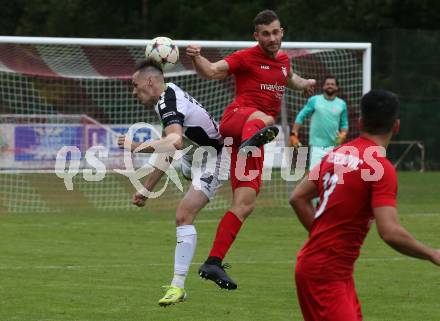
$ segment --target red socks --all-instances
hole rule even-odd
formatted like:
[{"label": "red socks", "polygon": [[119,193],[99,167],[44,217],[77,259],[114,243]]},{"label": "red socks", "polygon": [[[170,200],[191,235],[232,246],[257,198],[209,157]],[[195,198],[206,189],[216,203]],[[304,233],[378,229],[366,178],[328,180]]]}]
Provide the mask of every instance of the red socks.
[{"label": "red socks", "polygon": [[213,244],[209,257],[216,257],[222,260],[225,256],[233,242],[241,227],[242,223],[232,212],[228,211],[224,216],[220,222],[217,229],[216,237]]},{"label": "red socks", "polygon": [[241,141],[243,142],[251,137],[257,132],[267,126],[265,124],[261,119],[252,119],[254,120],[247,121],[244,125],[242,132],[242,139]]},{"label": "red socks", "polygon": [[[220,222],[218,226],[215,239],[207,262],[213,260],[218,261],[223,259],[234,241],[242,225],[242,223],[235,214],[228,210]],[[260,119],[252,119],[254,120],[247,121],[244,126],[242,132],[242,142],[250,138],[257,132],[265,127],[265,123]]]}]

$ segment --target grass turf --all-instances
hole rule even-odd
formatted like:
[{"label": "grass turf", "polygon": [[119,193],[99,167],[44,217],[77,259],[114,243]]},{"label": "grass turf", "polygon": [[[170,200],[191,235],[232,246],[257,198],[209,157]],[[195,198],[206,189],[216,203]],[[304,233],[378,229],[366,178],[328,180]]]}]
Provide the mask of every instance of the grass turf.
[{"label": "grass turf", "polygon": [[[175,240],[174,212],[108,212],[92,211],[43,214],[9,214],[0,216],[0,321],[61,320],[118,320],[229,321],[302,320],[296,298],[293,276],[295,255],[307,236],[289,208],[258,208],[245,224],[226,260],[233,265],[230,275],[240,284],[237,291],[220,290],[212,283],[199,279],[196,272],[209,250],[221,212],[203,211],[196,222],[198,233],[198,247],[186,286],[190,298],[187,302],[164,309],[157,306],[157,300],[164,294],[159,286],[169,284],[172,276]],[[439,268],[427,262],[405,257],[393,251],[382,242],[373,228],[367,239],[356,268],[356,285],[366,321],[438,321]],[[402,224],[420,240],[440,248],[440,201],[437,194],[440,173],[399,173],[399,208]]]}]

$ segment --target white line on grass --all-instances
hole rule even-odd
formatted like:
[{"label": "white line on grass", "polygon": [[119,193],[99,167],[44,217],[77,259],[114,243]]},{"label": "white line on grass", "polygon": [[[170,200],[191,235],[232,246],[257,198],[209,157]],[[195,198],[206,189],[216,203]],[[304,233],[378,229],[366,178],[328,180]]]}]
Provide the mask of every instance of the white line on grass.
[{"label": "white line on grass", "polygon": [[[97,225],[101,225],[104,223],[94,221],[96,222],[68,222],[36,223],[32,222],[30,223],[22,222],[18,223],[14,222],[2,222],[1,225],[4,226],[10,225],[15,226],[21,226],[44,227],[54,226],[61,227],[66,227],[68,228],[75,225],[82,226]],[[158,220],[153,220],[145,219],[145,221],[141,222],[146,224],[159,223],[170,224],[175,225],[175,221],[173,219],[167,220],[168,219]],[[205,219],[196,219],[195,224],[202,223],[217,223],[221,220],[220,216],[219,218]],[[289,222],[293,220],[293,217],[289,218],[279,217],[264,217],[264,219],[273,220],[288,220]],[[105,222],[105,224],[110,225],[120,225],[120,222]],[[127,223],[130,224],[139,225],[139,221],[134,223]]]},{"label": "white line on grass", "polygon": [[427,212],[429,213],[415,213],[404,215],[401,216],[419,217],[424,216],[430,217],[433,216],[439,216],[440,214],[440,213],[434,213],[436,212],[431,213]]},{"label": "white line on grass", "polygon": [[[55,226],[61,228],[72,228],[75,226],[81,226],[102,225],[102,222],[72,222],[64,223],[66,222],[40,223],[29,223],[23,222],[19,223],[13,222],[2,222],[1,225],[4,226],[19,226],[42,227],[50,227]],[[440,213],[432,212],[427,212],[425,213],[421,212],[419,213],[403,214],[400,216],[407,217],[427,217],[440,216]],[[150,224],[166,224],[175,225],[174,220],[152,220],[146,219],[141,223]],[[205,219],[196,219],[195,224],[218,223],[221,218],[213,218],[211,219],[207,218]],[[267,216],[263,219],[276,220],[286,220],[290,222],[293,220],[293,217],[267,217]],[[113,225],[120,225],[120,222],[107,222],[104,224]],[[137,221],[136,223],[129,223],[132,224],[139,225]]]},{"label": "white line on grass", "polygon": [[[67,222],[58,223],[60,222],[46,223],[29,223],[23,222],[19,223],[13,222],[2,222],[0,226],[19,226],[42,227],[52,227],[54,226],[64,228],[71,228],[74,226],[82,226],[101,225],[104,223],[100,222]],[[169,224],[175,225],[175,220],[148,220],[148,219],[141,223],[150,224]],[[220,218],[216,219],[202,219],[196,220],[196,224],[199,223],[218,223],[220,220]],[[105,222],[106,225],[120,225],[120,222]],[[140,225],[137,221],[136,223],[129,223],[135,225]]]},{"label": "white line on grass", "polygon": [[[0,270],[69,270],[92,269],[120,268],[145,267],[158,267],[173,266],[173,263],[149,263],[145,264],[122,264],[100,265],[48,265],[26,266],[0,266]],[[288,260],[284,261],[270,261],[266,262],[256,261],[231,261],[228,263],[235,264],[265,265],[269,264],[272,265],[280,265],[293,264],[296,262],[292,260]],[[389,257],[387,258],[360,258],[359,261],[362,262],[372,262],[376,261],[380,262],[393,261],[397,261],[416,260],[409,257]],[[204,262],[193,262],[192,265],[200,265]]]}]

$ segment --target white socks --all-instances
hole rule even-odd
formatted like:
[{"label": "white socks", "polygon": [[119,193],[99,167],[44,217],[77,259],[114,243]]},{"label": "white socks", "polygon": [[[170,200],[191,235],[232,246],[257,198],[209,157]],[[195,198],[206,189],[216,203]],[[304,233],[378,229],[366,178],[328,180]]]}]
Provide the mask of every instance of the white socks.
[{"label": "white socks", "polygon": [[197,242],[197,233],[194,225],[184,225],[176,228],[176,234],[177,242],[175,250],[174,276],[171,285],[176,286],[183,289],[185,280],[194,254]]}]

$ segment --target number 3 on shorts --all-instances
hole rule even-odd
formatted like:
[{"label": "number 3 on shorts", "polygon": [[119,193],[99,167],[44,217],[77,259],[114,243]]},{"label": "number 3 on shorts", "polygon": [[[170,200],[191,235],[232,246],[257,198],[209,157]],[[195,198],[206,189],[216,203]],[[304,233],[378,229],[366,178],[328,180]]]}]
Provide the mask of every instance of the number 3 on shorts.
[{"label": "number 3 on shorts", "polygon": [[334,173],[335,174],[326,173],[323,178],[323,182],[324,190],[323,199],[318,208],[315,214],[315,219],[316,219],[322,215],[327,204],[328,200],[330,196],[334,190],[338,181],[338,175]]}]

